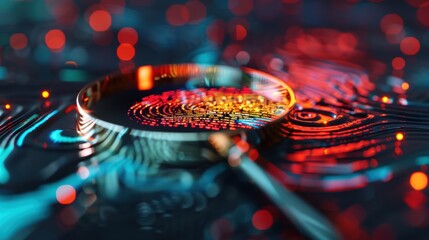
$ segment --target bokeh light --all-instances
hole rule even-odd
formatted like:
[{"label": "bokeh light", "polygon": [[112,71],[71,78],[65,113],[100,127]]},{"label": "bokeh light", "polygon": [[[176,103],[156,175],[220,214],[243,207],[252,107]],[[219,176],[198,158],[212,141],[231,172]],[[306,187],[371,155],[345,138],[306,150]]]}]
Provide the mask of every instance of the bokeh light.
[{"label": "bokeh light", "polygon": [[392,61],[392,67],[396,70],[402,70],[406,65],[405,59],[401,57],[395,57]]},{"label": "bokeh light", "polygon": [[410,86],[409,87],[409,83],[405,82],[404,81],[401,85],[401,88],[406,91],[407,90],[408,90]]},{"label": "bokeh light", "polygon": [[428,27],[429,27],[429,2],[427,2],[427,3],[418,8],[416,15],[418,20],[423,26]]},{"label": "bokeh light", "polygon": [[391,13],[392,14],[388,14],[383,17],[380,23],[381,30],[386,34],[389,35],[395,35],[400,33],[401,31],[402,33],[403,27],[404,22],[402,18],[402,17],[397,14]]},{"label": "bokeh light", "polygon": [[247,35],[247,31],[246,27],[241,24],[236,24],[234,28],[233,29],[232,34],[234,39],[238,41],[244,40],[245,39]]},{"label": "bokeh light", "polygon": [[255,212],[252,217],[252,223],[255,228],[259,230],[266,230],[270,228],[272,226],[273,222],[273,217],[271,213],[267,210],[263,209]]},{"label": "bokeh light", "polygon": [[47,32],[45,36],[45,43],[48,48],[53,51],[59,51],[63,49],[65,45],[66,39],[65,35],[62,30],[56,29],[52,29]]},{"label": "bokeh light", "polygon": [[27,46],[28,40],[26,35],[22,33],[16,33],[10,36],[9,43],[12,48],[16,50],[24,49]]},{"label": "bokeh light", "polygon": [[56,189],[56,198],[59,203],[63,205],[67,205],[72,203],[75,201],[76,197],[76,190],[70,185],[62,185]]},{"label": "bokeh light", "polygon": [[43,92],[42,90],[41,96],[46,99],[47,98],[50,96],[50,92],[46,90],[44,90]]},{"label": "bokeh light", "polygon": [[206,7],[203,3],[199,1],[194,0],[192,1],[188,1],[185,5],[188,10],[189,14],[189,23],[192,24],[197,24],[203,21],[206,17]]},{"label": "bokeh light", "polygon": [[396,138],[398,141],[402,141],[404,138],[404,134],[402,133],[397,133],[396,136]]},{"label": "bokeh light", "polygon": [[108,30],[110,28],[112,21],[111,15],[107,11],[103,10],[97,10],[93,12],[92,12],[90,16],[89,17],[89,24],[90,26],[94,31],[101,32]]},{"label": "bokeh light", "polygon": [[410,180],[410,184],[413,189],[418,190],[422,190],[426,188],[428,183],[428,178],[426,174],[422,172],[415,172],[411,175]]},{"label": "bokeh light", "polygon": [[81,179],[87,179],[89,177],[90,173],[89,169],[87,167],[83,166],[81,166],[80,168],[79,166],[77,173]]},{"label": "bokeh light", "polygon": [[135,51],[134,46],[128,43],[123,43],[119,45],[117,49],[117,55],[120,60],[124,61],[128,61],[133,59],[135,55]]},{"label": "bokeh light", "polygon": [[420,43],[418,39],[414,37],[405,37],[400,43],[400,48],[402,52],[406,55],[414,55],[418,53],[420,49]]},{"label": "bokeh light", "polygon": [[189,11],[187,7],[183,5],[179,4],[174,4],[176,5],[171,5],[167,10],[166,15],[167,21],[170,25],[175,26],[181,26],[185,24],[189,21],[190,17]]},{"label": "bokeh light", "polygon": [[133,28],[129,27],[124,27],[126,28],[122,28],[118,33],[118,39],[119,43],[127,43],[133,45],[134,45],[137,43],[138,39],[138,35],[137,31]]},{"label": "bokeh light", "polygon": [[383,103],[389,103],[390,102],[390,98],[387,96],[383,96],[381,100],[382,100]]},{"label": "bokeh light", "polygon": [[228,7],[230,11],[234,14],[238,16],[243,16],[248,14],[252,11],[253,7],[253,0],[228,0]]}]

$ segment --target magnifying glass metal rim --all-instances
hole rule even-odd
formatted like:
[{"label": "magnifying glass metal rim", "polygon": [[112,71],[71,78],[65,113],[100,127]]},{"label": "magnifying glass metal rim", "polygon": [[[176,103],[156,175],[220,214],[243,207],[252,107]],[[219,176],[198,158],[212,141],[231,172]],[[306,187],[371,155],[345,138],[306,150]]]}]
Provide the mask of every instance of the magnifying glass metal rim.
[{"label": "magnifying glass metal rim", "polygon": [[[172,66],[187,66],[201,68],[206,68],[210,67],[231,69],[236,70],[241,70],[243,73],[257,75],[280,85],[288,93],[289,99],[287,107],[283,113],[278,115],[265,125],[257,129],[246,129],[210,131],[188,132],[175,132],[173,128],[169,131],[158,131],[129,128],[115,123],[111,123],[91,115],[90,110],[85,108],[84,98],[87,90],[97,85],[101,85],[105,82],[115,78],[119,78],[123,76],[122,74],[115,74],[107,76],[92,82],[83,87],[79,92],[76,99],[77,110],[80,116],[93,124],[97,125],[110,131],[121,132],[128,130],[131,136],[160,140],[177,141],[207,141],[210,135],[217,131],[228,135],[235,135],[245,131],[257,131],[260,129],[266,128],[282,121],[284,118],[296,104],[296,99],[293,90],[282,80],[270,74],[261,71],[246,67],[236,68],[224,65],[208,65],[200,64],[186,63],[184,64],[174,64],[154,65],[156,66],[149,65],[139,66],[142,67],[151,67],[158,68]],[[85,136],[84,130],[83,132],[78,125],[78,132]]]}]

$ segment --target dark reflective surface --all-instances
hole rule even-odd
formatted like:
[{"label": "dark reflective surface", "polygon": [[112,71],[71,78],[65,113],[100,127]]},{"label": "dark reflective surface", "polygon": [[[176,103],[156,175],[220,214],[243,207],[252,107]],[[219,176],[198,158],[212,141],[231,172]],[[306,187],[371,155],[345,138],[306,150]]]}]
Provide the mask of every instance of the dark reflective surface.
[{"label": "dark reflective surface", "polygon": [[[346,239],[427,239],[428,215],[427,203],[428,127],[428,97],[427,26],[423,16],[427,8],[416,1],[335,1],[329,4],[319,1],[254,1],[234,7],[233,1],[206,2],[192,1],[184,11],[202,13],[199,3],[205,5],[205,14],[167,20],[167,9],[177,2],[149,1],[130,2],[123,6],[120,1],[103,1],[113,23],[107,31],[96,32],[88,23],[89,16],[101,6],[65,1],[57,5],[47,1],[6,2],[1,9],[6,16],[2,21],[1,40],[3,45],[0,80],[0,210],[1,238],[12,239],[170,238],[207,239],[245,238],[298,239],[304,238],[255,187],[245,179],[234,174],[225,163],[198,167],[153,167],[150,161],[139,162],[126,150],[116,149],[114,138],[101,142],[86,141],[77,134],[75,96],[86,83],[117,70],[124,72],[133,67],[148,64],[191,62],[250,66],[277,76],[294,88],[298,106],[286,116],[287,121],[277,133],[285,139],[276,145],[257,149],[267,161],[259,164],[327,216]],[[128,46],[118,57],[118,33],[124,27],[132,27],[139,33],[132,61],[118,61],[129,57]],[[62,29],[66,38],[64,46],[52,45],[45,43],[46,32],[53,29]],[[10,40],[13,33],[24,33],[28,43],[22,48],[22,40]],[[176,151],[164,149],[164,153],[172,158],[180,158]],[[47,100],[41,96],[43,90],[50,91]],[[189,11],[193,3],[199,11]],[[133,37],[125,37],[131,46]]]}]

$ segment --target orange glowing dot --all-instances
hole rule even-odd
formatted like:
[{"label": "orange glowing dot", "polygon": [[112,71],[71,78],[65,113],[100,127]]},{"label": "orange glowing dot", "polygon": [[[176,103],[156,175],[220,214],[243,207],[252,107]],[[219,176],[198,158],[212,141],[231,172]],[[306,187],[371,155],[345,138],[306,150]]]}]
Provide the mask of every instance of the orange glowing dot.
[{"label": "orange glowing dot", "polygon": [[246,142],[242,140],[241,140],[237,142],[236,145],[238,149],[242,152],[247,152],[249,149],[249,144]]},{"label": "orange glowing dot", "polygon": [[273,217],[271,213],[269,211],[265,210],[259,210],[255,212],[252,217],[252,223],[255,228],[259,230],[266,230],[270,228],[272,226],[273,222]]},{"label": "orange glowing dot", "polygon": [[10,108],[11,110],[11,105],[10,104],[6,104],[5,107],[5,109],[9,110]]},{"label": "orange glowing dot", "polygon": [[409,85],[407,82],[403,82],[401,85],[401,88],[404,90],[408,90],[410,86]]},{"label": "orange glowing dot", "polygon": [[382,97],[382,102],[384,103],[388,103],[390,101],[389,97],[385,96]]},{"label": "orange glowing dot", "polygon": [[121,43],[117,49],[117,55],[120,60],[124,61],[128,61],[133,59],[135,55],[135,51],[134,46],[128,43],[123,43],[122,45]]},{"label": "orange glowing dot", "polygon": [[76,198],[76,191],[73,186],[67,185],[61,185],[56,191],[56,198],[59,203],[65,205],[73,203]]},{"label": "orange glowing dot", "polygon": [[166,16],[168,23],[173,26],[181,26],[185,24],[189,21],[190,17],[189,9],[185,6],[180,4],[175,4],[173,5],[172,5],[167,9]]},{"label": "orange glowing dot", "polygon": [[418,39],[414,37],[407,37],[403,39],[402,39],[400,43],[400,48],[403,53],[407,55],[414,55],[418,53],[420,49],[420,43]]},{"label": "orange glowing dot", "polygon": [[418,190],[422,190],[427,187],[428,182],[428,178],[426,174],[422,172],[415,172],[411,175],[410,180],[410,184],[413,189]]},{"label": "orange glowing dot", "polygon": [[148,90],[152,88],[153,88],[153,78],[152,73],[153,75],[153,70],[151,66],[143,66],[138,68],[138,89],[141,90]]},{"label": "orange glowing dot", "polygon": [[404,134],[402,133],[397,133],[396,136],[396,138],[398,141],[402,141],[404,138]]},{"label": "orange glowing dot", "polygon": [[53,29],[49,31],[48,31],[45,36],[45,43],[49,49],[50,49],[53,51],[58,51],[62,50],[65,44],[66,39],[64,34],[63,31],[62,31],[58,29]]},{"label": "orange glowing dot", "polygon": [[46,99],[46,97],[47,99],[50,95],[49,91],[45,90],[44,91],[43,90],[41,94],[42,96],[42,97]]},{"label": "orange glowing dot", "polygon": [[25,48],[27,45],[28,41],[27,36],[21,33],[16,33],[12,35],[9,40],[10,45],[13,49],[18,50]]},{"label": "orange glowing dot", "polygon": [[89,24],[90,26],[94,31],[101,32],[108,30],[111,25],[112,21],[111,15],[106,11],[104,10],[95,10],[89,17]]},{"label": "orange glowing dot", "polygon": [[392,67],[396,70],[401,70],[405,67],[406,63],[404,59],[405,58],[399,57],[395,57],[392,61]]}]

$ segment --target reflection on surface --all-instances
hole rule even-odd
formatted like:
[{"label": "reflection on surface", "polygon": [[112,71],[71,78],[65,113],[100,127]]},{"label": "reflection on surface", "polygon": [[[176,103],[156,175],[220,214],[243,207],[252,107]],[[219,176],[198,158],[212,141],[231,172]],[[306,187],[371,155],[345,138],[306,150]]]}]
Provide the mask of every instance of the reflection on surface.
[{"label": "reflection on surface", "polygon": [[[1,238],[63,238],[67,239],[110,238],[171,238],[182,236],[197,239],[297,238],[301,237],[268,201],[247,182],[230,174],[227,165],[219,164],[199,169],[154,167],[151,161],[159,159],[184,160],[184,148],[163,148],[163,142],[152,142],[152,148],[139,144],[129,147],[121,147],[122,135],[107,132],[99,139],[84,139],[75,132],[76,115],[73,97],[82,83],[118,68],[123,73],[134,66],[170,62],[198,62],[234,65],[248,65],[277,75],[296,91],[298,104],[277,132],[284,138],[280,144],[255,150],[252,154],[264,156],[266,162],[260,162],[264,169],[309,201],[333,221],[347,239],[396,239],[401,238],[428,239],[428,195],[427,172],[429,163],[428,140],[428,78],[426,18],[429,9],[423,1],[337,1],[329,6],[321,1],[302,0],[264,1],[214,1],[210,4],[197,1],[175,4],[164,1],[110,1],[90,2],[60,1],[68,4],[50,4],[55,1],[2,1],[0,10],[6,17],[2,17],[0,81],[0,173],[1,191],[0,200]],[[156,82],[146,81],[153,72],[144,67],[140,72],[139,90],[150,90]],[[39,27],[27,26],[28,20],[40,23]],[[19,27],[9,27],[9,23],[21,20]],[[106,25],[96,23],[100,19],[110,19]],[[46,89],[51,94],[45,98],[40,94]],[[124,116],[132,103],[124,104]],[[53,14],[44,14],[45,7]],[[330,25],[336,29],[320,28]],[[132,100],[140,101],[143,95]]]}]

